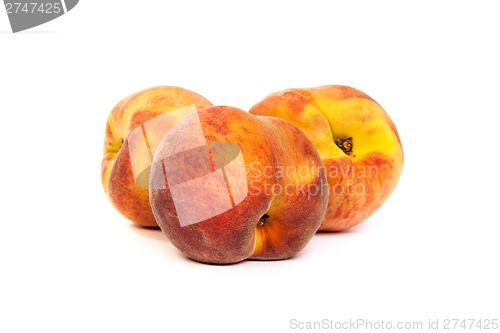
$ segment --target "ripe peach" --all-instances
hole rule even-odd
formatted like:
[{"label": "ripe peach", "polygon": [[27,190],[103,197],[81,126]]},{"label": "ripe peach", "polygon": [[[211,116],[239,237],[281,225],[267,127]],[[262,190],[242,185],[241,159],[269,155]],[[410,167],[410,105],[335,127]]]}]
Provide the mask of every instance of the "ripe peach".
[{"label": "ripe peach", "polygon": [[318,229],[326,211],[329,193],[324,170],[318,153],[308,138],[296,127],[284,120],[272,117],[259,117],[235,108],[222,106],[211,106],[188,115],[169,132],[160,144],[154,156],[149,185],[151,207],[160,227],[174,245],[189,257],[200,262],[221,264],[238,262],[247,258],[265,260],[273,260],[289,258],[304,248]]},{"label": "ripe peach", "polygon": [[106,126],[103,159],[101,165],[101,178],[103,187],[110,201],[119,212],[134,223],[144,226],[157,226],[149,204],[148,185],[150,163],[158,143],[175,124],[186,115],[203,107],[211,105],[205,98],[191,91],[179,87],[169,86],[159,86],[140,91],[121,100],[113,109],[108,118]]},{"label": "ripe peach", "polygon": [[364,221],[380,207],[396,186],[403,168],[403,151],[398,133],[392,120],[380,105],[365,93],[351,87],[331,85],[304,89],[289,89],[273,93],[251,108],[250,113],[257,115],[275,116],[289,121],[301,129],[314,144],[324,164],[330,189],[330,201],[326,215],[320,229],[326,231],[340,231],[356,225]]}]

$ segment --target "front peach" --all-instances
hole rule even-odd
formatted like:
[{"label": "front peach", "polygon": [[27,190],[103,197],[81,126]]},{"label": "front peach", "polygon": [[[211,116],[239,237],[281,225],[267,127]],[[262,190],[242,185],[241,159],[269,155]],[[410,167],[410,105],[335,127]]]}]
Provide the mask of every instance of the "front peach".
[{"label": "front peach", "polygon": [[189,257],[200,262],[221,264],[238,262],[248,258],[264,260],[286,259],[296,254],[308,243],[319,227],[327,207],[329,191],[321,161],[315,147],[300,130],[286,121],[270,117],[257,117],[233,107],[213,106],[201,110],[188,116],[170,131],[160,145],[154,157],[149,186],[151,206],[160,227],[175,246]]}]

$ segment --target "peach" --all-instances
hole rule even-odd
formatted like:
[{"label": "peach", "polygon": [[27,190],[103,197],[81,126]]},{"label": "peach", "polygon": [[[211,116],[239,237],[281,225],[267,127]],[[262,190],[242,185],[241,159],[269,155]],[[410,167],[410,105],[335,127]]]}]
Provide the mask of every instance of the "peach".
[{"label": "peach", "polygon": [[324,216],[328,202],[329,190],[321,160],[312,143],[297,127],[281,119],[270,117],[258,117],[233,107],[211,106],[200,110],[187,116],[168,133],[158,147],[153,159],[149,186],[151,207],[161,229],[175,246],[191,259],[206,263],[225,264],[238,262],[245,259],[274,260],[289,258],[303,249],[318,229]]},{"label": "peach", "polygon": [[377,102],[366,94],[352,87],[332,85],[313,88],[299,89],[289,89],[271,94],[251,108],[250,113],[261,116],[275,116],[286,120],[299,127],[314,144],[323,162],[330,188],[330,201],[325,218],[319,229],[325,231],[340,231],[354,226],[364,221],[381,206],[394,189],[402,172],[403,162],[403,151],[397,129],[389,116]]},{"label": "peach", "polygon": [[109,199],[115,208],[124,216],[135,224],[152,227],[157,225],[149,203],[148,183],[150,166],[157,144],[174,125],[186,115],[201,108],[211,105],[205,98],[191,91],[179,87],[169,86],[160,86],[146,89],[131,95],[120,101],[112,110],[108,118],[106,126],[103,157],[101,165],[101,178],[103,187]]}]

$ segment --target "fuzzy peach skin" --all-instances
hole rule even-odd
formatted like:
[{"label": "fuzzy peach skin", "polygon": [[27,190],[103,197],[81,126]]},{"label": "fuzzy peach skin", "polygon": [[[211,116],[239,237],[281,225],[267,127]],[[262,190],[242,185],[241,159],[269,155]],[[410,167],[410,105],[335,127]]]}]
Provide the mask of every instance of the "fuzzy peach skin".
[{"label": "fuzzy peach skin", "polygon": [[398,132],[391,118],[377,102],[366,94],[352,87],[335,85],[328,85],[314,88],[296,89],[289,89],[273,93],[251,108],[250,113],[256,115],[275,116],[286,120],[299,127],[314,144],[324,164],[330,189],[330,201],[325,218],[319,230],[326,231],[340,231],[354,226],[364,221],[380,207],[395,188],[403,169],[403,152]]},{"label": "fuzzy peach skin", "polygon": [[[155,150],[155,144],[161,140],[170,128],[191,110],[196,110],[212,104],[201,96],[191,91],[176,86],[159,86],[143,90],[133,94],[123,99],[112,109],[106,124],[103,157],[101,165],[101,177],[103,188],[112,204],[122,215],[134,223],[139,225],[152,227],[157,225],[149,204],[149,197],[147,185],[151,160]],[[145,141],[142,133],[147,127],[147,146],[140,143]],[[159,117],[168,113],[169,117]],[[134,133],[134,140],[129,136]],[[141,170],[145,171],[139,174]]]},{"label": "fuzzy peach skin", "polygon": [[[258,117],[233,107],[210,106],[186,117],[171,130],[160,144],[154,157],[149,184],[151,208],[161,229],[175,246],[190,258],[204,263],[225,264],[238,262],[245,259],[270,260],[287,259],[303,249],[318,229],[324,216],[328,202],[329,191],[320,157],[310,140],[296,127],[284,120],[272,117]],[[238,154],[233,154],[222,163],[217,161],[220,151],[214,150],[221,145],[235,145]],[[195,223],[183,225],[181,214],[207,216]],[[224,200],[228,202],[227,210],[213,213],[212,209],[223,207]],[[177,194],[181,187],[183,195]]]}]

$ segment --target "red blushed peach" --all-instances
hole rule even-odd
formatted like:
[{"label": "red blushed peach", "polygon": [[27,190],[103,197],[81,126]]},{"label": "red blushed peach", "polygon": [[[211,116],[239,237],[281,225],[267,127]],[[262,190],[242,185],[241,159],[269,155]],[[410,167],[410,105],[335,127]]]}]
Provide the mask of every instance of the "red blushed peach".
[{"label": "red blushed peach", "polygon": [[189,257],[200,262],[221,264],[237,262],[249,258],[263,260],[273,260],[289,258],[304,248],[318,229],[324,216],[328,201],[329,192],[324,171],[318,152],[310,141],[298,128],[286,121],[272,117],[258,117],[232,107],[211,106],[189,115],[176,125],[166,136],[157,149],[152,166],[149,186],[151,207],[160,227],[174,245]]}]

